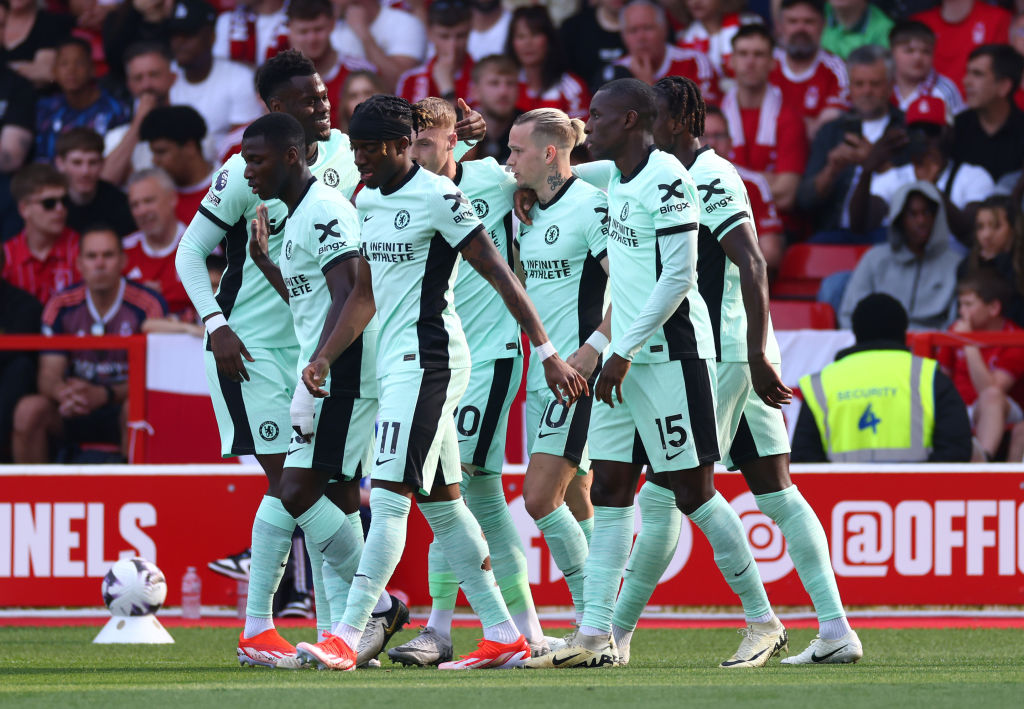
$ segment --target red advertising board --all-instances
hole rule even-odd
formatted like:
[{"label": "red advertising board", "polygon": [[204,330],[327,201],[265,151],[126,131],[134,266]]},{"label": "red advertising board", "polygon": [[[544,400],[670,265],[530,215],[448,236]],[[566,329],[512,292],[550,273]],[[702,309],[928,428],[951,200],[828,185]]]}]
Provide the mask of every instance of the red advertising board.
[{"label": "red advertising board", "polygon": [[[265,488],[262,474],[242,466],[135,467],[0,469],[0,607],[98,606],[100,579],[118,556],[139,554],[157,562],[169,580],[168,605],[178,604],[181,577],[189,564],[202,573],[205,604],[234,604],[234,584],[205,570],[206,562],[240,550],[248,544],[253,513]],[[1018,466],[965,466],[875,467],[868,473],[849,466],[795,466],[794,479],[823,522],[843,598],[847,605],[1024,605],[1024,471]],[[778,605],[809,605],[778,528],[758,511],[739,474],[721,473],[716,478],[718,489],[741,516],[771,600]],[[707,542],[695,527],[684,521],[679,548],[652,600],[655,605],[736,606],[736,599],[719,574]],[[505,480],[511,511],[525,543],[535,599],[539,606],[569,605],[569,595],[538,531],[526,513],[520,493],[521,475],[507,474]],[[411,605],[429,605],[426,578],[426,551],[431,535],[421,515],[412,513],[406,552],[389,588],[406,593]]]}]

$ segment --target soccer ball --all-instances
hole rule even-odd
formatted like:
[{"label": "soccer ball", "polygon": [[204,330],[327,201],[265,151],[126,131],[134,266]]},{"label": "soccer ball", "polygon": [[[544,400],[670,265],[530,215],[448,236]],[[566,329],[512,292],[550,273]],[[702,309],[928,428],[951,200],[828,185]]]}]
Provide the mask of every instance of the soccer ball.
[{"label": "soccer ball", "polygon": [[142,558],[136,557],[117,561],[108,572],[102,581],[102,593],[105,604],[114,616],[141,616],[154,614],[162,605],[166,598],[167,587],[164,575],[154,564]]}]

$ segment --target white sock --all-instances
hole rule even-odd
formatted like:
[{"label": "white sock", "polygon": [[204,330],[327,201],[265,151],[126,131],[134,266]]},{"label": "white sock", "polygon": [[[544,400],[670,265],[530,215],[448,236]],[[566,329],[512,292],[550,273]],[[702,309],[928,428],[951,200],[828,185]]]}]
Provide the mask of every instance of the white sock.
[{"label": "white sock", "polygon": [[607,636],[608,632],[591,626],[583,625],[578,629],[580,634],[594,637]]},{"label": "white sock", "polygon": [[516,614],[512,614],[513,621],[522,634],[527,638],[528,642],[535,643],[542,643],[544,636],[537,617],[535,608],[531,607],[525,611]]},{"label": "white sock", "polygon": [[770,611],[769,612],[757,617],[753,618],[746,618],[746,622],[749,624],[756,623],[767,623],[771,621],[775,616],[774,612]]},{"label": "white sock", "polygon": [[426,626],[431,628],[444,637],[450,638],[451,629],[454,611],[449,609],[432,609]]},{"label": "white sock", "polygon": [[354,651],[357,647],[364,632],[344,623],[338,623],[338,632],[332,633],[344,640],[348,647]]},{"label": "white sock", "polygon": [[383,591],[371,613],[374,614],[378,614],[385,613],[391,609],[393,604],[390,595],[387,591]]},{"label": "white sock", "polygon": [[574,614],[575,618],[575,624],[578,628],[581,625],[583,617],[583,610],[575,610]]},{"label": "white sock", "polygon": [[829,640],[836,640],[842,638],[852,630],[845,615],[841,617],[825,621],[820,621],[819,634],[822,639]]},{"label": "white sock", "polygon": [[275,626],[272,618],[264,618],[247,615],[245,621],[245,627],[243,633],[245,638],[251,638],[267,630],[274,629]]},{"label": "white sock", "polygon": [[612,630],[613,636],[617,646],[624,646],[630,643],[634,631],[626,630],[614,625],[613,625]]},{"label": "white sock", "polygon": [[520,636],[519,630],[511,620],[507,620],[497,625],[483,629],[484,639],[506,644],[514,643]]}]

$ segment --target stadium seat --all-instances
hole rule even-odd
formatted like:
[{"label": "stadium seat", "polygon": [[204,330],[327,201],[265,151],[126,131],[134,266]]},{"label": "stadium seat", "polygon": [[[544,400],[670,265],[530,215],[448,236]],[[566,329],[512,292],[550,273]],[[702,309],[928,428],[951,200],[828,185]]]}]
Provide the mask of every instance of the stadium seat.
[{"label": "stadium seat", "polygon": [[800,243],[788,247],[784,255],[778,274],[772,287],[772,298],[812,300],[816,298],[820,283],[823,278],[838,271],[852,270],[871,245],[820,245]]},{"label": "stadium seat", "polygon": [[827,303],[802,300],[771,300],[769,305],[773,325],[775,330],[795,330],[808,329],[821,330],[834,329],[836,325],[836,318],[833,308]]}]

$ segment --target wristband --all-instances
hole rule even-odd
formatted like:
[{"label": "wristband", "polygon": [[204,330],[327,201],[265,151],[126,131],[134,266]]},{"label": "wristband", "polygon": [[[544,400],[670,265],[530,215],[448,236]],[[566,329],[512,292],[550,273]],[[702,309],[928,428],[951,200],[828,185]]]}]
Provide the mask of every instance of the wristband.
[{"label": "wristband", "polygon": [[609,346],[610,340],[599,331],[595,330],[586,341],[586,344],[590,345],[594,350],[600,354]]},{"label": "wristband", "polygon": [[542,362],[553,355],[557,354],[557,351],[553,344],[549,341],[545,341],[545,342],[533,348],[539,359]]},{"label": "wristband", "polygon": [[228,325],[228,322],[223,313],[217,313],[206,320],[204,324],[206,329],[209,334],[213,334],[218,328]]}]

